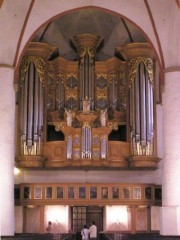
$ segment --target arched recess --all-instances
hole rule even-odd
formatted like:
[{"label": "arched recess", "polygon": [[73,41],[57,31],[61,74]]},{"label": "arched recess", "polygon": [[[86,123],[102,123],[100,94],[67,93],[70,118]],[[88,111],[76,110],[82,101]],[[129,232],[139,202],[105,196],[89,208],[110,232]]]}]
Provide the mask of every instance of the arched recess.
[{"label": "arched recess", "polygon": [[[24,35],[26,35],[26,31],[25,31],[28,20],[27,18],[27,20],[25,26],[24,24],[24,29],[22,32],[22,36],[20,36],[19,45],[17,49],[17,60],[16,60],[14,65],[16,66],[15,71],[15,76],[14,81],[15,85],[17,83],[18,71],[20,63],[29,43],[33,38],[35,35],[43,25],[47,25],[55,19],[59,18],[59,17],[67,14],[72,13],[80,9],[98,9],[105,12],[121,17],[127,20],[139,29],[139,30],[144,36],[147,40],[147,41],[152,47],[154,51],[159,67],[161,76],[163,76],[163,71],[162,62],[165,60],[157,53],[161,51],[158,49],[156,36],[149,36],[148,32],[145,31],[149,29],[148,28],[144,28],[135,20],[139,19],[139,16],[132,19],[132,17],[128,15],[128,10],[124,13],[121,8],[115,6],[119,5],[119,1],[117,0],[113,6],[109,1],[107,1],[109,6],[106,9],[104,2],[99,2],[95,4],[90,5],[88,1],[87,5],[85,0],[82,5],[83,6],[79,6],[75,7],[76,3],[74,3],[72,7],[70,2],[67,4],[70,4],[69,9],[67,5],[63,11],[62,7],[62,12],[57,14],[57,13],[54,14],[47,19],[43,20],[39,23],[34,31],[27,30],[29,31],[28,36],[25,37],[26,40],[24,42]],[[150,28],[152,33],[154,31],[153,26],[149,26],[151,25],[150,21],[147,23]],[[133,9],[133,7],[132,3],[128,3],[131,5],[129,7]],[[149,17],[146,13],[146,17],[149,18]],[[147,10],[147,7],[145,7],[145,10]],[[152,39],[150,38],[154,38],[154,40]]]},{"label": "arched recess", "polygon": [[[94,115],[94,120],[90,117],[84,118],[77,116],[76,121],[73,126],[67,122],[62,116],[56,121],[50,123],[60,130],[68,128],[65,133],[65,141],[58,155],[62,159],[66,158],[71,160],[75,155],[75,159],[80,159],[80,166],[82,159],[91,159],[96,158],[100,161],[98,166],[101,166],[101,160],[118,158],[118,154],[114,154],[114,150],[118,146],[121,152],[123,147],[118,145],[114,146],[109,143],[110,148],[107,152],[107,141],[110,130],[116,130],[118,125],[123,124],[127,125],[127,136],[123,139],[127,140],[127,144],[125,154],[119,158],[120,162],[118,166],[128,168],[141,167],[156,168],[158,160],[157,158],[154,125],[154,97],[152,94],[154,86],[154,74],[153,70],[156,59],[152,46],[148,43],[140,44],[131,43],[124,46],[120,46],[116,48],[116,58],[112,63],[119,69],[113,68],[109,73],[109,89],[106,91],[102,86],[107,77],[101,71],[96,77],[97,85],[99,80],[99,91],[107,92],[105,97],[100,98],[98,94],[94,97],[93,92],[95,81],[92,86],[91,83],[84,84],[85,80],[77,79],[77,75],[90,76],[90,80],[95,73],[91,65],[94,60],[94,53],[92,53],[91,44],[93,45],[94,51],[99,48],[101,41],[98,35],[92,35],[90,44],[86,37],[74,37],[74,42],[77,48],[79,63],[84,63],[84,73],[70,74],[71,81],[79,81],[84,87],[82,94],[77,91],[77,99],[82,102],[76,105],[76,98],[66,98],[65,95],[72,95],[67,89],[72,87],[68,86],[69,77],[64,78],[62,72],[58,72],[59,87],[61,81],[67,85],[63,88],[68,91],[63,92],[63,98],[58,100],[55,96],[55,101],[42,100],[39,106],[40,114],[43,113],[43,118],[40,119],[41,125],[38,129],[39,133],[35,134],[35,128],[39,123],[39,119],[34,110],[27,113],[26,108],[30,109],[31,104],[36,109],[36,101],[50,95],[47,89],[46,76],[48,73],[50,78],[53,78],[46,69],[49,60],[53,60],[58,51],[52,46],[48,46],[44,43],[40,46],[33,43],[28,46],[24,51],[26,60],[20,70],[22,79],[21,84],[24,85],[23,89],[29,88],[32,93],[32,98],[28,101],[27,106],[21,105],[20,115],[23,111],[23,115],[27,117],[23,119],[21,132],[25,132],[20,137],[21,143],[19,149],[22,149],[23,155],[20,154],[20,162],[26,166],[26,156],[37,155],[37,163],[35,167],[44,165],[42,164],[45,155],[46,159],[49,155],[49,145],[41,147],[46,141],[47,134],[46,129],[48,124],[47,119],[48,119],[47,106],[52,104],[55,107],[49,110],[57,112],[59,109],[62,113],[66,109],[70,111],[81,113],[84,109],[83,105],[85,97],[89,100],[94,99],[90,104],[90,110],[92,110]],[[111,106],[108,116],[108,120],[105,124],[97,121],[92,127],[104,127],[104,132],[108,132],[102,137],[101,131],[98,136],[92,134],[91,126],[95,120],[101,117],[99,112],[107,110]],[[37,88],[37,92],[40,91],[40,97],[36,99],[36,91],[34,94],[32,89],[36,89],[36,81],[28,82],[24,84],[25,79],[24,73],[30,65],[32,70],[29,74],[30,79],[35,74],[41,85]],[[125,91],[125,101],[119,103],[120,98],[114,98],[120,93],[115,91],[121,89],[116,87],[117,82],[116,75],[116,69],[121,79],[120,87],[123,84]],[[76,147],[73,154],[73,144],[81,134],[83,137],[81,141],[82,149]],[[91,152],[91,145],[94,137],[99,137],[100,144],[96,146],[95,152]],[[38,64],[34,57],[42,48],[46,49],[42,58],[38,59]],[[74,136],[68,135],[70,131],[70,127],[78,128],[82,125],[82,131],[74,131]],[[65,163],[58,159],[60,164],[48,163],[47,167],[61,167]],[[113,13],[105,9],[88,7],[80,10],[97,9],[101,11]],[[63,107],[56,109],[56,99],[60,102],[63,100]],[[21,101],[29,97],[28,93],[21,92]],[[68,65],[67,60],[59,60],[59,64],[63,66]],[[31,132],[27,126],[27,123],[33,126]],[[121,108],[125,102],[125,115]],[[56,16],[46,22],[46,27],[52,19],[57,18]],[[64,13],[57,16],[65,16],[71,13]],[[134,89],[128,90],[127,84],[131,89],[131,82]],[[143,86],[141,91],[136,90],[139,86]],[[129,107],[132,103],[139,106]],[[108,66],[110,60],[104,60]],[[72,14],[78,11],[72,9]],[[140,99],[143,99],[142,104],[140,104]],[[63,150],[68,149],[66,154]],[[126,22],[125,23],[123,27],[127,27]],[[75,107],[71,107],[74,102]],[[138,126],[137,122],[142,122]],[[90,138],[90,143],[86,140]],[[98,46],[94,47],[95,42]],[[127,146],[130,142],[131,147]],[[83,48],[83,54],[80,52]],[[133,64],[137,65],[133,68]],[[57,82],[57,78],[53,81]],[[121,18],[122,21],[126,18]],[[112,14],[117,15],[117,13]]]}]

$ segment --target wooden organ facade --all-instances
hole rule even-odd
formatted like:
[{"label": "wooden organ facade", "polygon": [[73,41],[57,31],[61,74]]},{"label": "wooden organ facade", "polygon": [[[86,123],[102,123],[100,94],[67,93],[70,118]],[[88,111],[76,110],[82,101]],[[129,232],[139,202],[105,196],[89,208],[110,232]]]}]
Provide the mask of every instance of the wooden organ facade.
[{"label": "wooden organ facade", "polygon": [[[129,169],[136,170],[143,169],[153,170],[158,167],[158,159],[156,149],[155,93],[155,60],[152,49],[148,43],[134,43],[115,48],[115,56],[105,61],[98,61],[96,55],[100,48],[103,40],[99,35],[83,34],[74,37],[72,43],[76,49],[78,58],[73,61],[69,61],[59,56],[57,48],[44,43],[31,42],[25,53],[19,70],[18,111],[16,160],[16,167],[27,169],[68,170],[106,170]],[[105,223],[104,213],[110,214],[110,208],[118,206],[126,211],[127,219],[126,228],[121,228],[117,219],[113,219],[115,226],[108,231],[129,231],[133,233],[140,231],[150,231],[151,207],[157,207],[161,205],[161,187],[154,184],[122,183],[92,183],[88,182],[82,183],[72,182],[39,183],[21,183],[15,186],[15,205],[22,208],[23,220],[23,232],[31,231],[34,215],[39,227],[33,231],[45,233],[45,216],[49,208],[67,208],[72,210],[70,215],[71,225],[67,221],[67,225],[74,231],[79,230],[88,218],[79,220],[74,218],[74,211],[84,211],[84,216],[91,217],[97,207],[97,222],[99,222],[99,230],[103,230],[101,225]]]},{"label": "wooden organ facade", "polygon": [[96,61],[96,54],[100,47],[102,42],[102,38],[96,35],[84,34],[83,35],[75,36],[72,41],[77,50],[79,58],[75,61],[69,61],[59,56],[56,48],[44,43],[31,43],[26,51],[21,63],[19,74],[18,109],[18,141],[16,155],[16,166],[26,168],[51,168],[78,167],[133,168],[143,168],[153,169],[157,167],[158,161],[156,149],[155,104],[154,102],[155,62],[152,50],[148,43],[139,43],[129,44],[120,48],[116,48],[116,56],[106,61]]}]

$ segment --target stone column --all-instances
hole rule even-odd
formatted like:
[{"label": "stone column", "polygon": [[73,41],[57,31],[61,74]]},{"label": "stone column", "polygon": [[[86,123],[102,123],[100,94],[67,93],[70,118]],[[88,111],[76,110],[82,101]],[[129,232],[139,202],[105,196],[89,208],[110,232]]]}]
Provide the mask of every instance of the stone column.
[{"label": "stone column", "polygon": [[15,149],[14,145],[15,117],[15,93],[13,85],[14,71],[12,68],[8,67],[0,66],[0,236],[14,236],[14,172],[13,174],[14,166],[14,149]]},{"label": "stone column", "polygon": [[180,193],[179,189],[180,177],[180,71],[174,71],[172,72],[167,72],[165,75],[165,89],[163,95],[162,101],[163,107],[163,143],[164,149],[163,156],[163,165],[162,188],[162,207],[160,213],[160,235],[180,235]]}]

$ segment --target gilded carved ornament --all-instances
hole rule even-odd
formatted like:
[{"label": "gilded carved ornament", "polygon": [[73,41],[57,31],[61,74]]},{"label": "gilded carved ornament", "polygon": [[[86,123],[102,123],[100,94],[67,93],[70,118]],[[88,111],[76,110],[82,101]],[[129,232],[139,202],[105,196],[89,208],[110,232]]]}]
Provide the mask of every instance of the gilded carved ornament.
[{"label": "gilded carved ornament", "polygon": [[49,78],[54,80],[55,78],[55,74],[51,72],[48,72],[48,76]]},{"label": "gilded carved ornament", "polygon": [[93,63],[94,55],[94,48],[87,46],[83,46],[85,47],[81,47],[80,54],[80,64],[81,66],[84,62],[84,58],[86,54],[89,56],[91,64],[94,65]]},{"label": "gilded carved ornament", "polygon": [[77,79],[78,78],[77,73],[68,73],[67,76],[67,78],[73,77]]},{"label": "gilded carved ornament", "polygon": [[68,91],[66,95],[66,99],[68,100],[70,98],[75,98],[73,99],[77,100],[77,94],[72,92]]},{"label": "gilded carved ornament", "polygon": [[105,79],[107,79],[107,74],[103,73],[97,73],[96,75],[96,79],[98,79],[102,77]]},{"label": "gilded carved ornament", "polygon": [[62,83],[64,83],[65,77],[63,73],[62,72],[58,72],[56,76],[56,84],[60,83],[59,82],[60,79]]},{"label": "gilded carved ornament", "polygon": [[105,90],[104,89],[102,90],[98,90],[97,96],[97,100],[101,99],[102,98],[107,99],[107,95],[105,91],[104,93]]},{"label": "gilded carved ornament", "polygon": [[54,73],[52,73],[48,72],[48,76],[49,80],[52,80],[52,81],[50,85],[49,83],[48,90],[48,96],[52,97],[54,95],[55,89],[54,84],[52,84],[53,80],[54,81],[55,77]]},{"label": "gilded carved ornament", "polygon": [[149,80],[153,86],[153,63],[152,59],[148,58],[138,57],[139,58],[134,58],[129,61],[128,64],[128,71],[129,73],[128,77],[129,81],[129,87],[131,86],[131,82],[132,84],[135,78],[136,74],[136,73],[138,69],[138,67],[140,63],[144,63],[146,70],[149,76]]},{"label": "gilded carved ornament", "polygon": [[100,136],[101,140],[104,139],[108,141],[108,136],[105,134],[104,134]]},{"label": "gilded carved ornament", "polygon": [[125,70],[124,72],[120,72],[118,75],[119,79],[122,80],[125,78]]},{"label": "gilded carved ornament", "polygon": [[107,127],[112,128],[114,130],[118,130],[118,122],[109,121],[107,124]]},{"label": "gilded carved ornament", "polygon": [[83,122],[83,123],[82,127],[86,127],[91,128],[91,123],[89,122]]},{"label": "gilded carved ornament", "polygon": [[111,73],[109,79],[109,84],[111,84],[114,79],[116,84],[117,84],[117,80],[118,74],[116,73]]},{"label": "gilded carved ornament", "polygon": [[52,87],[49,87],[48,90],[48,95],[49,97],[53,97],[55,93],[55,89],[53,85]]},{"label": "gilded carved ornament", "polygon": [[55,127],[55,131],[61,131],[61,129],[65,128],[66,124],[65,122],[51,122],[48,124],[56,126]]},{"label": "gilded carved ornament", "polygon": [[38,73],[39,77],[41,83],[44,83],[45,75],[45,63],[44,59],[40,58],[42,57],[32,56],[26,56],[28,57],[24,57],[22,62],[20,75],[20,79],[21,83],[24,81],[26,73],[28,69],[31,62],[33,62]]}]

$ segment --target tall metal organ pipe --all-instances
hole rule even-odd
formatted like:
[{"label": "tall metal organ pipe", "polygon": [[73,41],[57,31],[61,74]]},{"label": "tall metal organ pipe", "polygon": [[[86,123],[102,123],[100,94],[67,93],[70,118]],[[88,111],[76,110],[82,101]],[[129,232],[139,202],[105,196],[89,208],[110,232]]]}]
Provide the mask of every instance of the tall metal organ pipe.
[{"label": "tall metal organ pipe", "polygon": [[34,76],[34,65],[31,61],[29,69],[29,74],[28,91],[28,117],[27,134],[27,143],[28,147],[31,147],[32,145],[32,134],[33,118],[33,92]]},{"label": "tall metal organ pipe", "polygon": [[35,72],[35,89],[34,93],[35,97],[34,101],[35,99],[34,106],[34,138],[37,142],[38,139],[37,137],[38,135],[38,102],[39,94],[38,96],[39,84],[39,78],[37,72]]},{"label": "tall metal organ pipe", "polygon": [[90,34],[81,34],[83,35],[78,35],[73,37],[73,42],[77,49],[79,53],[80,58],[79,61],[79,96],[80,106],[79,106],[82,111],[83,107],[83,101],[86,97],[87,100],[91,100],[90,103],[90,108],[91,110],[95,110],[95,103],[94,99],[95,95],[95,87],[94,89],[95,83],[95,57],[96,51],[103,39],[99,36]]},{"label": "tall metal organ pipe", "polygon": [[31,57],[26,59],[25,59],[27,67],[22,70],[22,75],[24,78],[21,83],[21,119],[20,123],[21,131],[21,150],[22,148],[21,154],[28,155],[40,155],[40,145],[42,138],[42,131],[41,131],[43,124],[43,111],[44,105],[43,107],[44,97],[44,88],[42,80],[39,76],[38,69],[38,65],[35,58]]},{"label": "tall metal organ pipe", "polygon": [[144,64],[142,63],[141,62],[139,66],[140,76],[140,91],[141,107],[141,111],[140,109],[141,117],[141,146],[144,148],[146,145],[146,116],[147,118],[146,113],[146,98],[145,83]]},{"label": "tall metal organ pipe", "polygon": [[154,130],[153,121],[154,116],[153,115],[153,107],[154,109],[153,100],[153,86],[150,80],[149,74],[144,62],[146,61],[143,58],[138,64],[133,80],[131,79],[129,92],[130,112],[130,123],[131,139],[131,143],[132,149],[131,147],[132,154],[137,155],[152,155],[153,153]]}]

